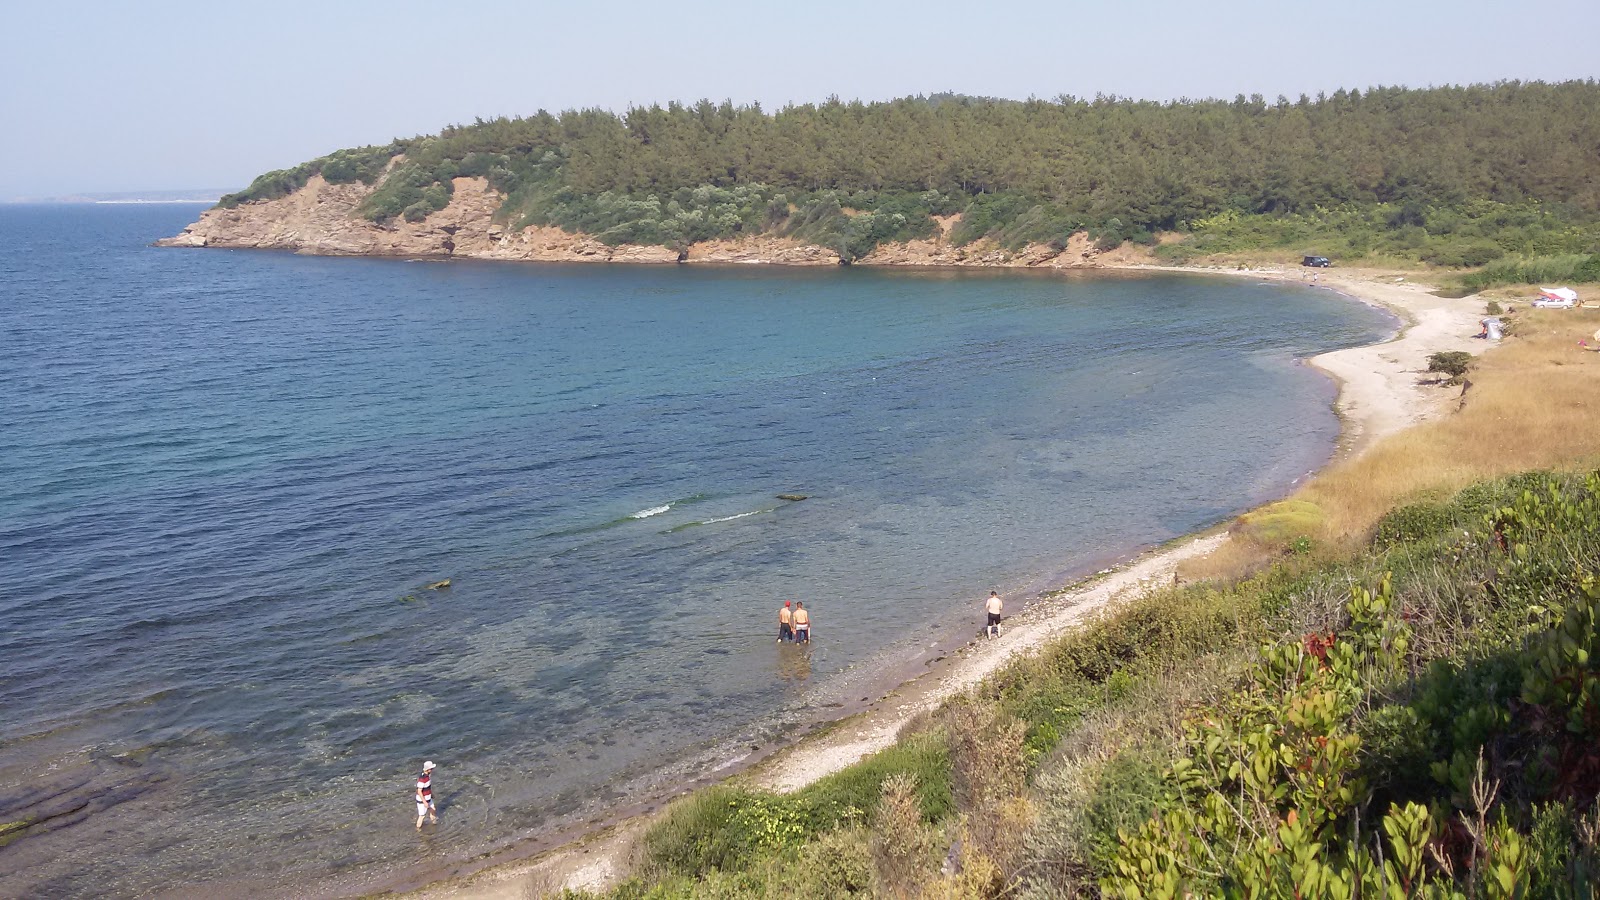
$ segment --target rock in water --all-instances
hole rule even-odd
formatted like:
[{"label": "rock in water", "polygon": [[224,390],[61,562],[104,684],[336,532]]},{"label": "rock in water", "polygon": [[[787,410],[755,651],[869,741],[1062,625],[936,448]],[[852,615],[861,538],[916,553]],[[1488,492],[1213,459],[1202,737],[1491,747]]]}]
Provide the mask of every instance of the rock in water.
[{"label": "rock in water", "polygon": [[425,585],[425,589],[432,590],[438,590],[448,588],[451,586],[451,579],[445,579]]},{"label": "rock in water", "polygon": [[808,499],[808,495],[798,494],[782,494],[777,495],[777,499],[788,501],[802,501]]}]

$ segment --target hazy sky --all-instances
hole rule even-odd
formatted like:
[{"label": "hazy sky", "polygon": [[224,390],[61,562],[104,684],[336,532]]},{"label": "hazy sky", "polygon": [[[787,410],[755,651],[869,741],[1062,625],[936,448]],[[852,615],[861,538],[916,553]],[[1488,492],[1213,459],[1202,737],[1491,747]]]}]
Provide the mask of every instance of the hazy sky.
[{"label": "hazy sky", "polygon": [[1105,93],[1156,99],[1260,93],[1269,97],[1383,84],[1417,86],[1513,79],[1559,80],[1600,77],[1600,2],[1593,0],[1336,1],[1321,3],[1167,0],[1029,3],[959,2],[740,2],[464,3],[349,0],[190,3],[0,0],[0,197],[103,191],[244,186],[253,176],[347,146],[378,143],[481,117],[595,106],[621,111],[630,105],[707,98],[776,107],[837,96],[870,100],[941,91],[1016,98]]}]

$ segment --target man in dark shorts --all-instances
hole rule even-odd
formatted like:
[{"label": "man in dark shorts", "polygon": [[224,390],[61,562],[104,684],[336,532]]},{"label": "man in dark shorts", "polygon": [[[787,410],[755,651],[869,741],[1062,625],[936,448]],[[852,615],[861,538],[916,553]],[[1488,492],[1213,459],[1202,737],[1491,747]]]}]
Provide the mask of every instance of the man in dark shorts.
[{"label": "man in dark shorts", "polygon": [[779,621],[778,642],[790,641],[794,639],[792,623],[791,601],[785,601],[779,612]]},{"label": "man in dark shorts", "polygon": [[1000,626],[1002,615],[1003,603],[996,590],[992,591],[985,604],[987,619],[985,631],[987,636],[998,637],[1000,633]]}]

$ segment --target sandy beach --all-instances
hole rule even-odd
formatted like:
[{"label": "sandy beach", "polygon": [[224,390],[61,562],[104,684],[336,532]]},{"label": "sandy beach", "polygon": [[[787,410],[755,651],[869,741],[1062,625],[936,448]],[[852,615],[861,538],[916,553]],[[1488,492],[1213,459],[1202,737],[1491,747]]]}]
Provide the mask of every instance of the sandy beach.
[{"label": "sandy beach", "polygon": [[[1007,598],[1008,616],[1002,637],[992,640],[974,639],[929,665],[926,673],[899,686],[852,716],[761,759],[731,777],[760,788],[781,791],[796,790],[892,744],[901,728],[912,718],[973,687],[1016,655],[1030,653],[1100,610],[1155,585],[1171,583],[1179,563],[1210,552],[1226,539],[1218,532],[1181,540],[1087,579],[1031,598]],[[1395,274],[1355,269],[1319,271],[1316,285],[1392,311],[1402,322],[1399,333],[1386,342],[1322,354],[1308,361],[1336,381],[1343,433],[1337,455],[1358,455],[1381,438],[1452,409],[1457,392],[1425,383],[1426,356],[1442,350],[1482,351],[1485,343],[1475,339],[1482,307],[1476,298],[1443,299]],[[626,872],[634,842],[654,818],[652,812],[617,819],[607,826],[548,852],[525,847],[456,867],[413,896],[524,900],[563,888],[601,889]],[[1140,270],[1199,273],[1308,284],[1308,275],[1298,268],[1218,269],[1132,266]]]}]

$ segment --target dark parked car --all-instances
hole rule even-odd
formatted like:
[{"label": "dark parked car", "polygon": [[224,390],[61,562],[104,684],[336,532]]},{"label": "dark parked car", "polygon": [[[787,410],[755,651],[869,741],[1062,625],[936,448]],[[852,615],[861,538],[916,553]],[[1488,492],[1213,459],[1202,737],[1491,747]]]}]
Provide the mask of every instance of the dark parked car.
[{"label": "dark parked car", "polygon": [[1302,265],[1308,267],[1331,267],[1331,262],[1327,257],[1319,256],[1305,256],[1302,261]]}]

